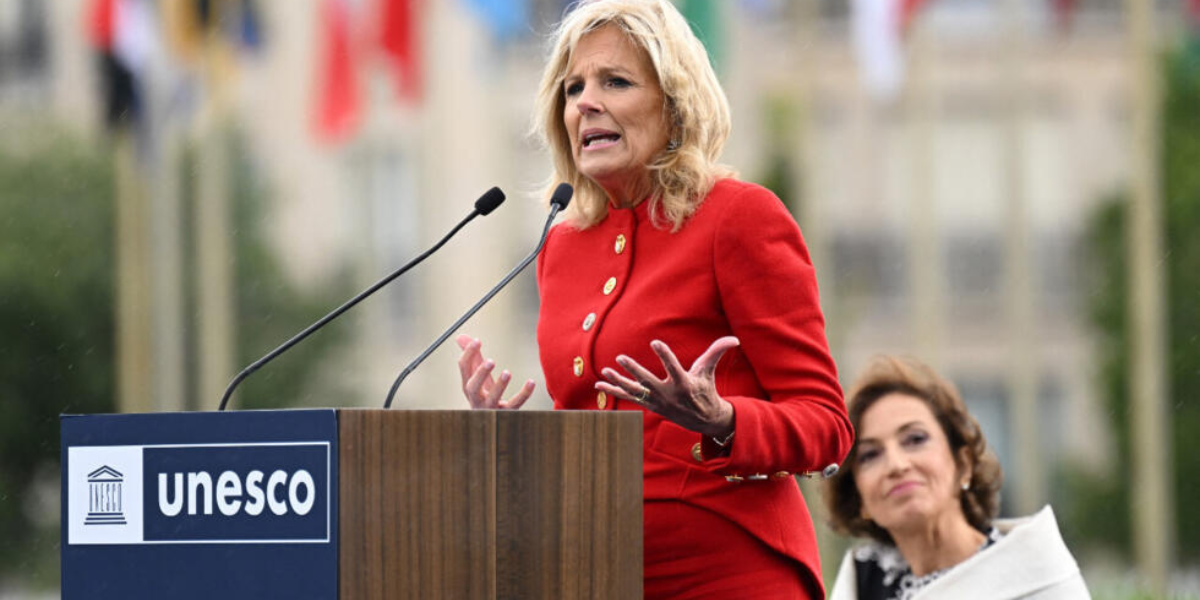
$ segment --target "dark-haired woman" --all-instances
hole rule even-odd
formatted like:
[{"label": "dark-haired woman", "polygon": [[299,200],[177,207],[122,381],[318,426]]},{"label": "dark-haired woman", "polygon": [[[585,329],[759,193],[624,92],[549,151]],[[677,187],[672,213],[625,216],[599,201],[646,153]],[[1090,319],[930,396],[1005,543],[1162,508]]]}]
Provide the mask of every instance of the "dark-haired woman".
[{"label": "dark-haired woman", "polygon": [[825,498],[836,530],[871,540],[846,554],[832,592],[831,600],[1008,599],[1077,599],[1090,597],[1077,565],[1062,540],[1050,507],[1024,519],[992,521],[997,512],[1001,474],[999,464],[988,449],[981,430],[952,384],[915,360],[881,357],[872,362],[854,386],[847,411],[859,436],[841,472],[830,481]]}]

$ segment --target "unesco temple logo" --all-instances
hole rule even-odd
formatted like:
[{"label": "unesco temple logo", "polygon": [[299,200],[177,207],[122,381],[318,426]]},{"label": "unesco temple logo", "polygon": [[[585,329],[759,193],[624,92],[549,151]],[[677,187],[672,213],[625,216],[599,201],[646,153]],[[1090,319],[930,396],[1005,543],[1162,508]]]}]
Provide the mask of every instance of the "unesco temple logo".
[{"label": "unesco temple logo", "polygon": [[106,465],[91,472],[87,475],[89,506],[84,525],[126,525],[126,520],[123,511],[123,496],[124,478],[123,474]]}]

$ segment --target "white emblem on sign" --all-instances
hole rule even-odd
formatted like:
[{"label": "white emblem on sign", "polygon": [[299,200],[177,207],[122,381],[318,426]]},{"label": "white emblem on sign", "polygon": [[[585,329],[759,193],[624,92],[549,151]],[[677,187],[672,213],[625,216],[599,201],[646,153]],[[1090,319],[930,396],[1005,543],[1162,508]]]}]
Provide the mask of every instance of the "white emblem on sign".
[{"label": "white emblem on sign", "polygon": [[143,448],[139,446],[86,446],[68,448],[68,469],[67,514],[68,544],[143,544]]},{"label": "white emblem on sign", "polygon": [[106,465],[88,474],[87,482],[89,489],[89,509],[85,521],[85,525],[123,525],[127,524],[123,511],[123,493],[124,481],[122,473]]}]

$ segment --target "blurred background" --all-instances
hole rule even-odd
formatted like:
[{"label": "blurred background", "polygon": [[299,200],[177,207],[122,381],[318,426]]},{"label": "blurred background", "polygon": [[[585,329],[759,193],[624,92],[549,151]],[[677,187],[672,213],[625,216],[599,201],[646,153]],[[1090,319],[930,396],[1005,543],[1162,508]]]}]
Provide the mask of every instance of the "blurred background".
[{"label": "blurred background", "polygon": [[[0,598],[58,597],[60,413],[214,410],[234,373],[434,243],[494,184],[506,190],[510,201],[407,275],[246,381],[232,399],[234,408],[380,406],[397,372],[535,246],[546,212],[539,193],[549,173],[548,156],[527,132],[548,36],[569,5],[563,0],[0,0],[0,540]],[[1096,598],[1200,598],[1200,511],[1188,500],[1200,492],[1200,454],[1186,451],[1200,433],[1200,332],[1200,0],[677,0],[709,50],[733,106],[734,130],[724,161],[779,194],[799,221],[817,266],[830,341],[845,385],[875,352],[909,353],[928,361],[958,384],[1005,468],[1002,515],[1024,515],[1049,502]],[[535,341],[537,289],[532,272],[523,275],[464,327],[502,367],[540,382],[532,406],[546,410]],[[436,352],[399,390],[398,407],[462,409],[453,343]],[[847,541],[820,528],[827,581]],[[820,522],[819,486],[805,482],[805,493]]]}]

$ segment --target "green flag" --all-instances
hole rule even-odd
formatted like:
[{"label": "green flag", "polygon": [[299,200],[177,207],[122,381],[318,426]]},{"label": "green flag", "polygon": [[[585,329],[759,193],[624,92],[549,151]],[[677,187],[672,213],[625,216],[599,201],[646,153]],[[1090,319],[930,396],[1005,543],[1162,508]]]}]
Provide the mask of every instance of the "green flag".
[{"label": "green flag", "polygon": [[722,2],[718,0],[678,0],[677,4],[682,14],[692,27],[693,31],[705,46],[707,50],[715,70],[720,74],[723,66],[723,34],[721,22],[721,8]]}]

